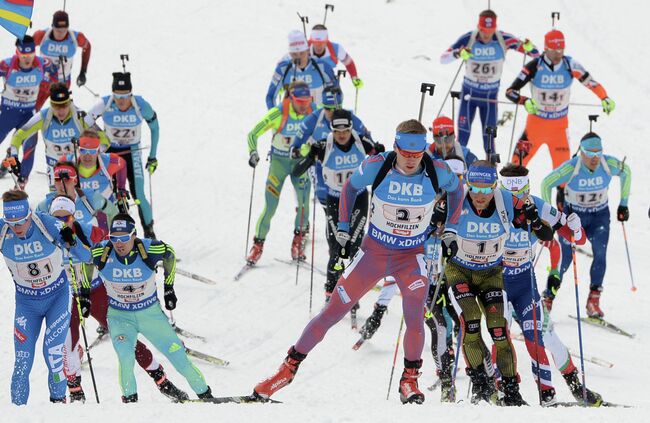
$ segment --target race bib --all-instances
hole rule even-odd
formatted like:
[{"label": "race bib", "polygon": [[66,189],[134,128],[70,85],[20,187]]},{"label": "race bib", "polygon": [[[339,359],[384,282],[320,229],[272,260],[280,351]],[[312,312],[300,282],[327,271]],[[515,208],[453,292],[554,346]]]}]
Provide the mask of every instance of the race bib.
[{"label": "race bib", "polygon": [[40,288],[45,287],[48,283],[53,271],[53,266],[49,257],[32,262],[20,263],[16,263],[16,267],[18,275],[22,280],[31,285],[32,288]]},{"label": "race bib", "polygon": [[495,262],[501,257],[504,243],[504,235],[495,239],[483,240],[471,240],[463,238],[460,238],[460,247],[456,257],[467,262],[478,264],[483,264]]},{"label": "race bib", "polygon": [[503,68],[503,60],[485,61],[479,61],[469,60],[467,63],[467,69],[466,76],[472,80],[481,83],[490,83],[499,82]]},{"label": "race bib", "polygon": [[507,267],[519,267],[529,261],[530,250],[527,248],[516,248],[518,249],[507,248],[503,254],[503,265]]},{"label": "race bib", "polygon": [[598,207],[607,203],[608,201],[608,188],[604,188],[599,190],[588,192],[578,192],[570,190],[567,190],[567,199],[569,203],[585,208],[593,208]]},{"label": "race bib", "polygon": [[570,88],[557,89],[534,89],[534,97],[539,104],[541,110],[548,112],[560,111],[568,107],[570,100]]}]

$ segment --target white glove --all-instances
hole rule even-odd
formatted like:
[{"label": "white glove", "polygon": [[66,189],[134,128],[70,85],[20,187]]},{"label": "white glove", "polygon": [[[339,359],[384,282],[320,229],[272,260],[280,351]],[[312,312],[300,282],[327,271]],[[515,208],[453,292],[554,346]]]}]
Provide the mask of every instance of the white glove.
[{"label": "white glove", "polygon": [[567,218],[567,226],[574,232],[580,232],[581,227],[581,221],[579,216],[575,213],[571,213]]},{"label": "white glove", "polygon": [[577,242],[582,237],[581,224],[581,219],[576,213],[572,213],[567,217],[566,222],[567,226],[574,232],[574,238]]}]

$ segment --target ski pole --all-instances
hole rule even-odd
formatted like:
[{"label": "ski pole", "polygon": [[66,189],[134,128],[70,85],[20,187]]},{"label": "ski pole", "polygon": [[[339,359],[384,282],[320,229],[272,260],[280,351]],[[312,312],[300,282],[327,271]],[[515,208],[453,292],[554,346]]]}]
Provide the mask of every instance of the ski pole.
[{"label": "ski pole", "polygon": [[149,191],[149,200],[151,211],[152,217],[153,215],[153,204],[152,177],[152,172],[150,171],[148,171]]},{"label": "ski pole", "polygon": [[309,312],[310,318],[312,311],[313,286],[314,278],[314,268],[315,246],[315,234],[316,206],[316,188],[314,185],[314,195],[312,203],[312,239],[311,252],[310,287],[309,308]]},{"label": "ski pole", "polygon": [[330,9],[332,12],[333,14],[334,10],[334,5],[330,4],[325,4],[325,11],[323,21],[323,25],[324,27],[326,22],[328,9]]},{"label": "ski pole", "polygon": [[[303,191],[303,203],[298,205],[303,207],[301,207],[301,211],[300,224],[299,231],[301,235],[301,243],[299,247],[302,247],[302,234],[304,233],[303,229],[304,221],[305,197],[305,194]],[[300,253],[300,248],[299,250],[299,254],[296,260],[296,275],[295,284],[297,287],[298,283],[298,279],[301,258]]]},{"label": "ski pole", "polygon": [[252,209],[253,193],[254,188],[255,172],[256,168],[254,166],[253,168],[252,178],[251,185],[251,189],[249,205],[248,220],[247,227],[246,242],[245,253],[245,257],[247,256],[248,252],[248,246],[250,231],[250,225],[252,213]]},{"label": "ski pole", "polygon": [[73,291],[77,296],[77,308],[78,314],[80,321],[80,325],[83,337],[85,349],[85,352],[88,358],[88,362],[95,395],[96,401],[99,405],[100,402],[92,363],[92,359],[90,354],[85,327],[85,320],[82,314],[79,300],[80,296],[80,292],[77,284],[74,265],[70,256],[68,259],[69,263],[72,282]]},{"label": "ski pole", "polygon": [[459,327],[459,332],[457,338],[457,347],[455,356],[454,361],[454,366],[452,374],[452,378],[451,383],[452,387],[451,391],[452,397],[452,401],[456,402],[455,401],[456,397],[456,374],[457,374],[459,358],[461,349],[462,349],[463,329],[462,324]]},{"label": "ski pole", "polygon": [[309,22],[309,20],[308,16],[302,16],[298,11],[297,14],[302,23],[303,28],[303,32],[305,36],[305,38],[307,38],[306,29],[306,24],[310,23]]},{"label": "ski pole", "polygon": [[457,91],[451,91],[450,94],[452,101],[452,112],[451,114],[452,118],[452,122],[456,123],[455,110],[455,101],[456,99],[460,99],[461,92]]},{"label": "ski pole", "polygon": [[531,300],[533,323],[533,329],[534,339],[536,370],[539,405],[542,405],[542,399],[541,378],[539,358],[539,344],[537,320],[537,307],[535,282],[534,267],[532,267],[533,261],[533,248],[531,240],[531,225],[530,223],[527,224],[529,255],[529,260],[531,265],[530,270],[530,278]]},{"label": "ski pole", "polygon": [[509,101],[505,101],[501,100],[493,99],[478,97],[471,96],[471,94],[466,94],[463,98],[464,100],[469,101],[486,102],[484,103],[501,104],[515,106],[515,104]]},{"label": "ski pole", "polygon": [[358,108],[358,104],[359,88],[355,86],[355,94],[354,109],[354,113],[356,116]]},{"label": "ski pole", "polygon": [[85,84],[82,86],[91,93],[94,97],[98,98],[99,96],[99,94],[92,90]]},{"label": "ski pole", "polygon": [[625,227],[624,222],[621,222],[624,238],[626,251],[627,259],[631,281],[631,289],[634,293],[635,292],[637,291],[637,287],[635,286],[632,268],[630,255],[627,236]]},{"label": "ski pole", "polygon": [[571,242],[573,271],[574,275],[575,298],[576,302],[576,313],[578,329],[579,344],[580,360],[582,376],[583,405],[587,406],[587,396],[585,376],[584,357],[582,336],[579,297],[577,269],[576,258],[576,246],[573,234],[571,234],[570,241]]},{"label": "ski pole", "polygon": [[402,316],[399,328],[396,346],[395,349],[393,362],[390,377],[387,394],[386,399],[387,400],[389,399],[390,391],[392,384],[396,362],[398,352],[401,338],[401,335],[404,323],[404,318],[402,314]]},{"label": "ski pole", "polygon": [[421,99],[419,109],[418,121],[421,122],[422,120],[423,109],[425,100],[425,96],[428,92],[430,96],[434,96],[435,84],[429,83],[421,83],[420,91],[421,93]]},{"label": "ski pole", "polygon": [[[510,160],[511,156],[512,158],[512,153],[513,143],[515,131],[519,106],[519,102],[515,106],[514,116],[513,120],[513,124],[511,133],[511,137],[510,144],[509,146],[507,159]],[[523,60],[522,67],[525,66],[526,62],[526,55],[524,52],[523,56]]]},{"label": "ski pole", "polygon": [[438,112],[436,116],[437,117],[439,117],[446,102],[447,98],[449,95],[458,76],[461,70],[463,65],[465,62],[461,60],[461,63],[460,63],[455,75],[445,96]]}]

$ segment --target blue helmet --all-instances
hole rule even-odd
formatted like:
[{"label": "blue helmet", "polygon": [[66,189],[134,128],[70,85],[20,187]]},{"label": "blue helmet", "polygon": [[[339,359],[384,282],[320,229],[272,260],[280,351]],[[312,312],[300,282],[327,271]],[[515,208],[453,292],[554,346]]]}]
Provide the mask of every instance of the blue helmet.
[{"label": "blue helmet", "polygon": [[332,109],[336,108],[340,108],[342,106],[343,96],[341,89],[338,85],[330,85],[325,88],[323,92],[322,99],[323,107]]}]

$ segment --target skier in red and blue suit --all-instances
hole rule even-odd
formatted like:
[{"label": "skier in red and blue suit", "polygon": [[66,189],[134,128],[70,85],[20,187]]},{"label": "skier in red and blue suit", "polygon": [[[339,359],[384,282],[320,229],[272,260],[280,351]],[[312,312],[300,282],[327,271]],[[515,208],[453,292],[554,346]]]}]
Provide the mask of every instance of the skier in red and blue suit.
[{"label": "skier in red and blue suit", "polygon": [[337,240],[341,246],[340,256],[345,258],[350,239],[349,224],[353,205],[359,190],[369,185],[373,187],[369,227],[361,246],[335,287],[330,300],[319,314],[308,324],[276,373],[256,386],[252,395],[263,401],[292,381],[300,364],[311,350],[323,339],[328,330],[345,316],[358,301],[380,280],[390,276],[394,278],[402,294],[406,331],[404,341],[404,369],[399,386],[400,398],[403,403],[422,403],[425,397],[418,387],[419,370],[422,364],[421,356],[424,344],[424,325],[422,314],[428,291],[428,282],[424,251],[424,244],[432,229],[431,220],[436,199],[443,190],[447,192],[451,214],[459,214],[462,195],[462,188],[457,177],[444,162],[435,160],[424,154],[427,146],[426,129],[417,120],[408,120],[398,125],[393,152],[379,154],[365,159],[344,185],[340,198]]}]

